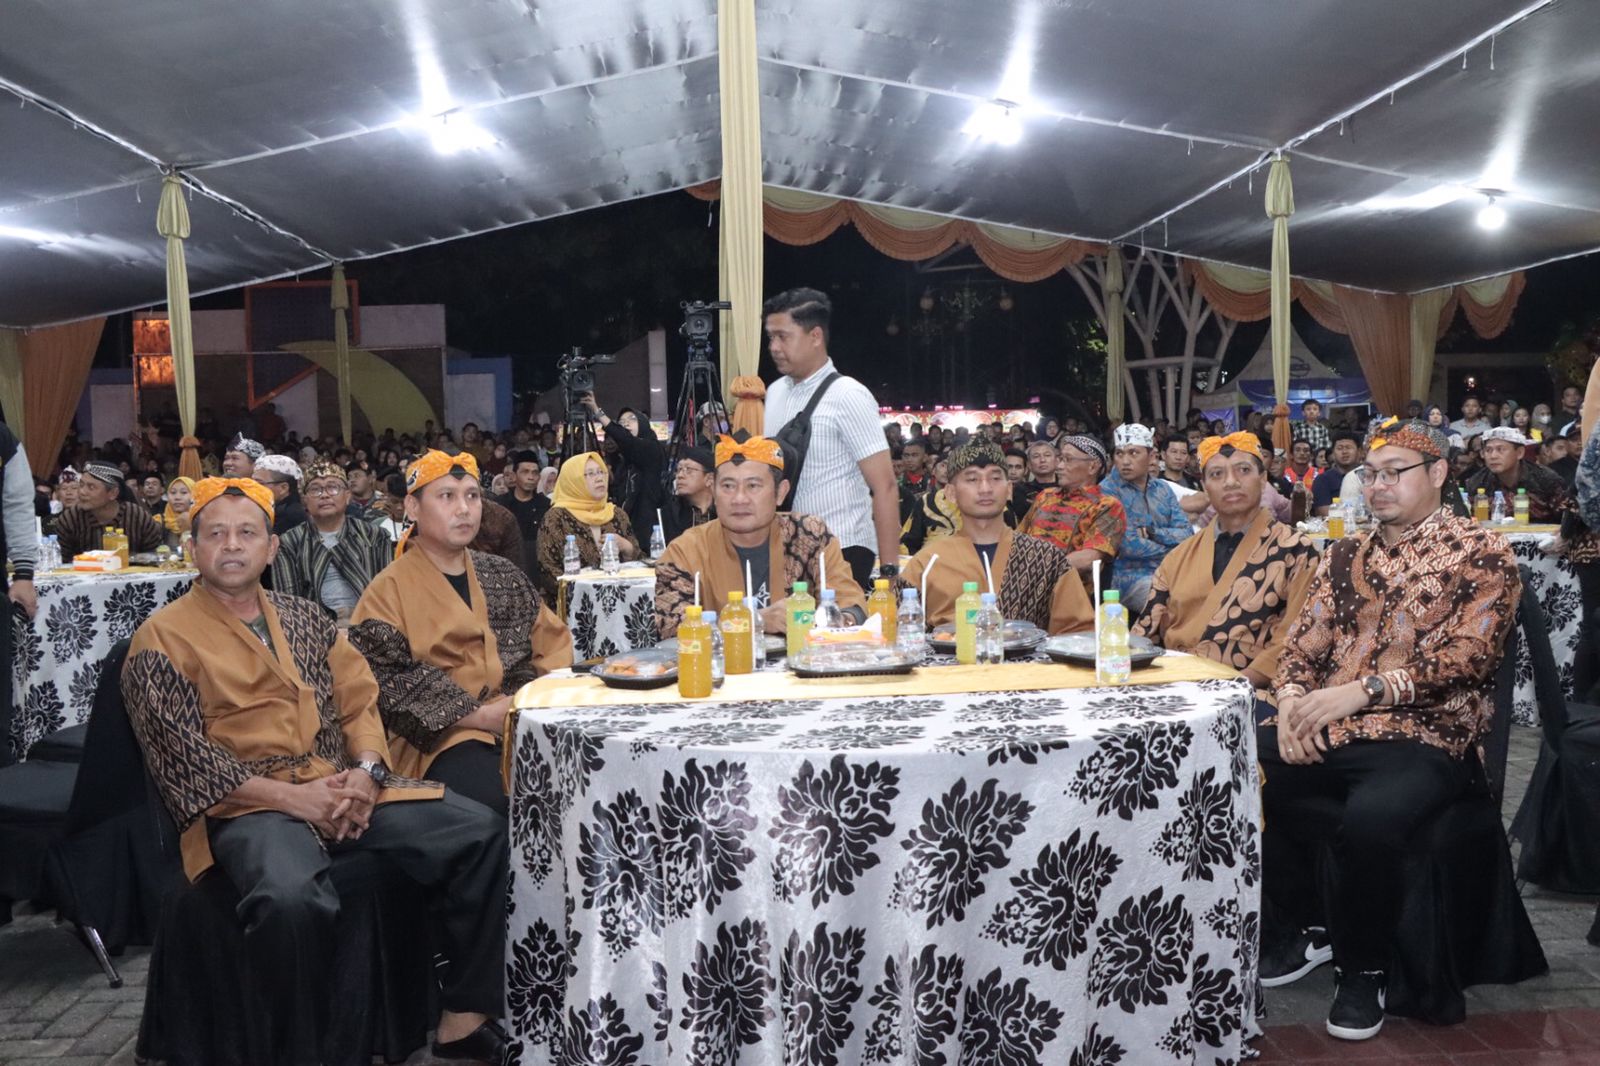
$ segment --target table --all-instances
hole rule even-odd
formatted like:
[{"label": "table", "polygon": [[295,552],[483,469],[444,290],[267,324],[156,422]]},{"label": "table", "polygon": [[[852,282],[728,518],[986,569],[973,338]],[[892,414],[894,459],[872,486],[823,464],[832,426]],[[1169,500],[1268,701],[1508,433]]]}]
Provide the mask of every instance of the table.
[{"label": "table", "polygon": [[55,571],[39,575],[35,583],[39,607],[31,624],[18,613],[13,614],[13,707],[10,749],[14,757],[22,758],[31,745],[52,731],[88,719],[103,659],[115,643],[128,637],[152,612],[186,593],[197,573],[191,569],[166,570],[134,566],[123,571],[103,574]]},{"label": "table", "polygon": [[616,575],[607,575],[599,570],[585,570],[574,576],[563,575],[558,578],[557,614],[565,620],[572,635],[575,661],[608,656],[637,648],[654,646],[658,638],[655,619],[655,571],[651,567],[635,566],[622,568]]},{"label": "table", "polygon": [[[1568,698],[1573,697],[1573,669],[1582,614],[1582,601],[1575,569],[1566,558],[1546,555],[1540,547],[1560,532],[1558,525],[1529,525],[1525,526],[1501,526],[1493,529],[1509,542],[1519,564],[1528,568],[1530,586],[1544,611],[1555,660],[1559,666],[1563,691]],[[1525,640],[1518,640],[1515,687],[1513,696],[1512,717],[1516,724],[1535,726],[1539,723],[1531,655]],[[1311,534],[1312,541],[1320,550],[1326,546],[1327,537]]]},{"label": "table", "polygon": [[1168,655],[1127,688],[1090,688],[1091,671],[1050,664],[927,668],[910,677],[813,682],[773,673],[731,677],[711,701],[679,702],[674,688],[633,693],[603,688],[594,678],[540,679],[519,692],[510,735],[512,882],[507,952],[509,1023],[523,1065],[576,1062],[697,1066],[851,1064],[1014,1066],[1082,1061],[1238,1063],[1255,1033],[1260,811],[1250,685],[1207,660]]}]

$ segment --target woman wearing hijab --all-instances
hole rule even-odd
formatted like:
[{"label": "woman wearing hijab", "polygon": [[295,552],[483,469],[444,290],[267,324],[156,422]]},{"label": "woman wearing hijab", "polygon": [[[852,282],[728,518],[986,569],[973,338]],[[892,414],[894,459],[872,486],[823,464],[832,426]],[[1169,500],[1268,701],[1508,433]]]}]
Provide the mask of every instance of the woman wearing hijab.
[{"label": "woman wearing hijab", "polygon": [[190,515],[194,497],[195,480],[181,476],[172,480],[167,488],[167,505],[156,518],[166,534],[168,547],[176,548],[184,535],[190,531]]},{"label": "woman wearing hijab", "polygon": [[557,580],[564,570],[564,548],[568,534],[574,536],[583,568],[599,567],[602,543],[606,534],[616,534],[619,558],[626,560],[639,558],[641,554],[632,524],[624,510],[608,500],[609,476],[604,460],[596,451],[572,456],[563,463],[558,474],[551,508],[540,526],[537,542],[536,582],[540,591],[554,597],[557,591]]},{"label": "woman wearing hijab", "polygon": [[538,487],[538,492],[548,498],[552,497],[555,487],[559,471],[555,466],[546,466],[541,471]]}]

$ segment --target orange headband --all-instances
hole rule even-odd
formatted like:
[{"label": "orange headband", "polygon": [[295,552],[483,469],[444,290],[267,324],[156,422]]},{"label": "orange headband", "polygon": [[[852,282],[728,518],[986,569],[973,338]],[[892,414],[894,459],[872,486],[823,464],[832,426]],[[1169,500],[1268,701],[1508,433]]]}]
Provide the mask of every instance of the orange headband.
[{"label": "orange headband", "polygon": [[410,464],[407,470],[406,480],[407,494],[414,494],[430,483],[458,469],[476,480],[480,475],[476,460],[471,454],[465,452],[452,456],[438,450],[429,450]]},{"label": "orange headband", "polygon": [[192,518],[211,502],[224,495],[246,496],[264,510],[270,526],[275,520],[273,492],[266,486],[252,479],[209,477],[201,480],[192,487],[194,500],[190,513]]},{"label": "orange headband", "polygon": [[1264,462],[1259,438],[1253,433],[1241,431],[1222,437],[1213,436],[1203,439],[1198,446],[1198,458],[1202,468],[1225,446],[1232,446],[1235,450],[1245,452]]},{"label": "orange headband", "polygon": [[781,447],[777,441],[767,437],[751,437],[741,444],[730,436],[720,435],[715,448],[714,461],[717,467],[737,457],[768,465],[783,473],[784,463]]}]

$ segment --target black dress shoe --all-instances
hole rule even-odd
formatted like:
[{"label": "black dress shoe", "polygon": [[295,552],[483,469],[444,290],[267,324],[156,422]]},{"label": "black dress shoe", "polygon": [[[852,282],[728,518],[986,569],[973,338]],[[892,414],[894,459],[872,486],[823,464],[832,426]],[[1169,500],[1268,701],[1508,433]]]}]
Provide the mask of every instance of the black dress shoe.
[{"label": "black dress shoe", "polygon": [[433,1056],[441,1059],[475,1061],[500,1066],[505,1061],[509,1044],[508,1038],[497,1022],[490,1019],[466,1036],[450,1042],[435,1042],[432,1047]]}]

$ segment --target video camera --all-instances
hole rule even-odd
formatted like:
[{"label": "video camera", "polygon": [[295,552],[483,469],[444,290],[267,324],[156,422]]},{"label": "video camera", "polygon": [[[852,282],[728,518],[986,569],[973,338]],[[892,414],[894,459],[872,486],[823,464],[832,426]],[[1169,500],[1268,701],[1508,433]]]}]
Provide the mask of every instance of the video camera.
[{"label": "video camera", "polygon": [[716,323],[715,312],[732,309],[732,303],[725,301],[707,303],[703,301],[684,301],[679,303],[684,312],[684,320],[680,327],[680,333],[688,342],[688,355],[690,360],[704,359],[709,360],[712,348],[711,339]]},{"label": "video camera", "polygon": [[615,354],[585,356],[580,347],[574,347],[569,353],[561,357],[557,365],[559,382],[563,392],[565,407],[570,421],[574,412],[583,410],[582,401],[585,394],[594,392],[595,386],[593,366],[614,364],[616,360]]}]

